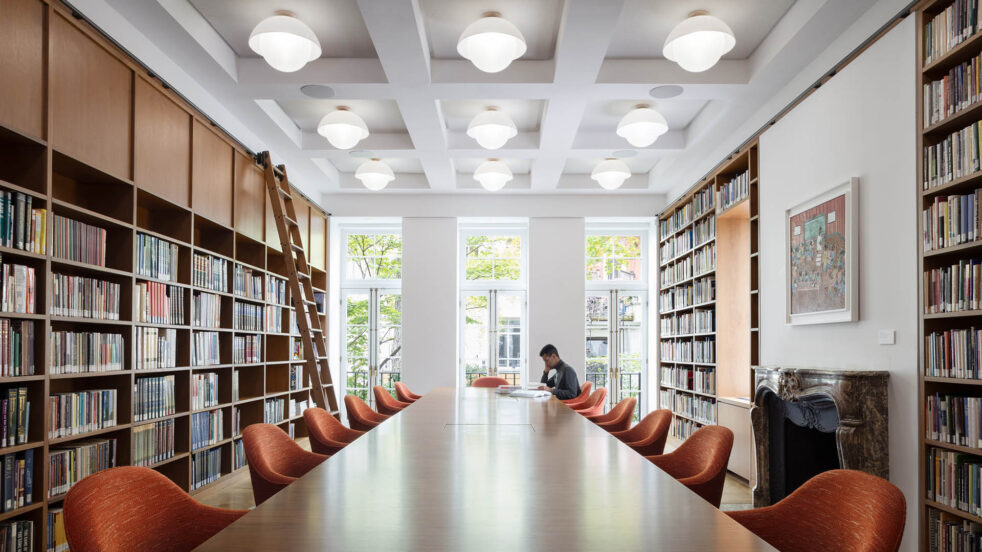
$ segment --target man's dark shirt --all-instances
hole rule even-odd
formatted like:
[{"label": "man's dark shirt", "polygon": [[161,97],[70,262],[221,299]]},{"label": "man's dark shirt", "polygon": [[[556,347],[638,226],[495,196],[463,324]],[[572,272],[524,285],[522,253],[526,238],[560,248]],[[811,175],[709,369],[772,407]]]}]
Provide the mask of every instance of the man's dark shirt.
[{"label": "man's dark shirt", "polygon": [[548,371],[544,371],[540,382],[552,388],[552,392],[558,399],[565,400],[574,398],[580,394],[580,388],[577,375],[574,369],[561,360],[555,367],[556,373],[551,379],[548,374],[552,369]]}]

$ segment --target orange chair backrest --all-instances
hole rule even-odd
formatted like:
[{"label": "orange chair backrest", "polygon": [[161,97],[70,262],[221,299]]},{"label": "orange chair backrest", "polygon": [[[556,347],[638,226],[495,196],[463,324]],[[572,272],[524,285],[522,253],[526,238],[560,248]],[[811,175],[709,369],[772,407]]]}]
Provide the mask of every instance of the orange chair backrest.
[{"label": "orange chair backrest", "polygon": [[572,405],[575,403],[580,403],[586,400],[590,395],[592,389],[593,383],[588,381],[580,386],[580,394],[572,399],[561,400],[568,405]]},{"label": "orange chair backrest", "polygon": [[634,445],[638,453],[646,456],[662,454],[665,446],[673,417],[672,411],[668,409],[659,409],[648,414],[634,427],[624,432],[614,435],[625,442]]},{"label": "orange chair backrest", "polygon": [[380,411],[384,409],[395,411],[406,407],[408,404],[397,400],[392,397],[389,391],[382,386],[378,385],[373,387],[373,391],[376,401],[380,407]]},{"label": "orange chair backrest", "polygon": [[724,472],[728,463],[733,441],[733,432],[725,427],[717,425],[711,425],[700,428],[691,434],[671,455],[687,458],[687,473],[675,473],[676,478],[692,477],[700,474]]},{"label": "orange chair backrest", "polygon": [[344,445],[363,433],[358,431],[347,428],[326,410],[318,407],[312,407],[306,409],[303,414],[305,424],[311,436],[324,443]]},{"label": "orange chair backrest", "polygon": [[577,408],[577,410],[583,410],[590,409],[594,408],[605,400],[607,392],[607,388],[598,388],[583,405]]},{"label": "orange chair backrest", "polygon": [[374,411],[360,398],[354,395],[346,395],[344,400],[348,416],[366,424],[376,425],[389,417]]},{"label": "orange chair backrest", "polygon": [[501,385],[507,385],[510,383],[505,379],[500,377],[488,376],[483,376],[475,379],[471,386],[477,388],[496,388]]},{"label": "orange chair backrest", "polygon": [[394,387],[395,387],[398,399],[403,402],[413,402],[423,397],[410,391],[408,387],[402,382],[395,382]]},{"label": "orange chair backrest", "polygon": [[622,400],[600,419],[594,419],[595,422],[604,424],[605,427],[618,426],[616,430],[627,429],[633,416],[637,400],[635,397],[629,397]]},{"label": "orange chair backrest", "polygon": [[304,450],[284,431],[275,425],[262,423],[248,425],[242,432],[243,447],[247,457],[250,469],[255,469],[265,476],[274,475],[280,475],[295,478],[302,476],[306,471],[300,468],[293,462],[293,458],[299,454],[305,455],[310,454]]}]

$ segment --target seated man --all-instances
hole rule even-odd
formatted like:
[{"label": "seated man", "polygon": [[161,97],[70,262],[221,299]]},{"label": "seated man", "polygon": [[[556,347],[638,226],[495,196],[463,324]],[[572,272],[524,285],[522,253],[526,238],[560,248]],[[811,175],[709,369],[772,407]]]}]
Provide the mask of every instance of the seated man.
[{"label": "seated man", "polygon": [[560,359],[557,348],[550,344],[546,344],[539,353],[545,364],[545,368],[540,382],[546,385],[539,388],[548,390],[560,400],[572,399],[579,395],[580,391],[577,375],[574,369]]}]

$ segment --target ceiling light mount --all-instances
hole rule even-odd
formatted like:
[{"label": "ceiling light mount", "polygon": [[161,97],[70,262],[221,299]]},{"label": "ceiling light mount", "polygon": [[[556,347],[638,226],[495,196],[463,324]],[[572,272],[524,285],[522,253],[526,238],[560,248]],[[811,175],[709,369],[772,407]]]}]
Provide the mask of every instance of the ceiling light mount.
[{"label": "ceiling light mount", "polygon": [[335,111],[330,112],[322,118],[317,127],[317,132],[326,138],[335,148],[347,150],[352,148],[359,142],[369,136],[369,131],[363,119],[346,106],[338,106]]},{"label": "ceiling light mount", "polygon": [[659,137],[668,131],[668,123],[662,114],[651,108],[649,104],[642,103],[636,105],[634,109],[625,115],[618,123],[616,133],[627,140],[633,147],[647,147],[654,143]]},{"label": "ceiling light mount", "polygon": [[723,55],[732,50],[735,45],[734,33],[727,24],[720,19],[708,14],[706,10],[697,10],[690,13],[689,17],[674,27],[666,39],[663,48],[664,57],[679,64],[684,70],[692,72],[701,72],[709,69],[715,65]]},{"label": "ceiling light mount", "polygon": [[309,62],[320,57],[322,52],[319,41],[311,28],[296,17],[292,12],[278,11],[275,15],[268,17],[256,25],[249,37],[248,44],[251,49],[264,58],[271,67],[282,72],[295,72],[302,68]]},{"label": "ceiling light mount", "polygon": [[496,158],[489,158],[488,160],[480,164],[473,173],[473,178],[479,182],[487,191],[497,191],[503,188],[507,183],[513,179],[513,175],[509,167],[503,162]]},{"label": "ceiling light mount", "polygon": [[597,181],[601,187],[607,190],[613,190],[618,188],[623,184],[625,180],[631,176],[631,172],[627,164],[620,160],[609,157],[597,164],[591,174],[591,179]]},{"label": "ceiling light mount", "polygon": [[483,111],[478,113],[470,122],[466,131],[467,135],[475,140],[483,149],[495,150],[504,146],[506,142],[517,135],[517,128],[513,120],[505,113],[494,106],[489,106]]},{"label": "ceiling light mount", "polygon": [[378,158],[373,158],[360,165],[355,173],[355,177],[360,180],[367,189],[374,191],[379,191],[385,188],[395,177],[392,169]]}]

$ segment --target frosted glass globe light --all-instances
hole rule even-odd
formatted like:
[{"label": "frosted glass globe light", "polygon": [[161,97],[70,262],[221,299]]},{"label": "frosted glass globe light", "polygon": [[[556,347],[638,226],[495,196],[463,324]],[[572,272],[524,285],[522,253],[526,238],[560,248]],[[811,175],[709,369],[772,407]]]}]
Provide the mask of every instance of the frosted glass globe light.
[{"label": "frosted glass globe light", "polygon": [[328,140],[336,149],[351,149],[360,141],[370,135],[367,126],[362,118],[344,106],[340,106],[336,110],[325,115],[318,124],[317,132]]},{"label": "frosted glass globe light", "polygon": [[724,54],[732,50],[735,45],[735,38],[733,32],[726,23],[704,11],[694,11],[688,18],[677,25],[669,34],[663,47],[663,54],[665,58],[677,63],[684,69],[691,72],[702,72],[714,66]]},{"label": "frosted glass globe light", "polygon": [[646,147],[651,145],[663,134],[667,132],[668,126],[666,119],[657,111],[645,104],[641,104],[627,114],[619,121],[616,133],[627,140],[633,147]]},{"label": "frosted glass globe light", "polygon": [[479,70],[490,73],[500,72],[509,66],[512,61],[520,57],[525,53],[527,46],[523,36],[515,25],[504,19],[496,12],[488,12],[480,19],[467,26],[458,40],[457,51],[464,58],[472,62]]},{"label": "frosted glass globe light", "polygon": [[368,190],[377,191],[384,189],[388,183],[395,179],[394,173],[388,165],[382,162],[377,158],[373,158],[359,166],[355,173],[355,177],[359,179]]},{"label": "frosted glass globe light", "polygon": [[517,135],[517,127],[509,116],[493,107],[489,107],[484,111],[480,112],[470,122],[467,129],[467,135],[476,140],[482,148],[490,150],[500,149],[509,140]]},{"label": "frosted glass globe light", "polygon": [[613,190],[619,188],[627,178],[631,176],[630,168],[623,161],[612,158],[608,158],[596,165],[591,174],[591,178],[599,183],[601,187],[607,190]]},{"label": "frosted glass globe light", "polygon": [[513,179],[512,172],[506,164],[497,159],[490,159],[478,166],[472,177],[479,182],[487,191],[497,191],[503,188],[507,182]]},{"label": "frosted glass globe light", "polygon": [[311,61],[321,56],[321,47],[319,41],[313,31],[293,14],[284,11],[263,20],[253,29],[248,42],[250,48],[265,59],[270,66],[281,72],[295,72]]}]

